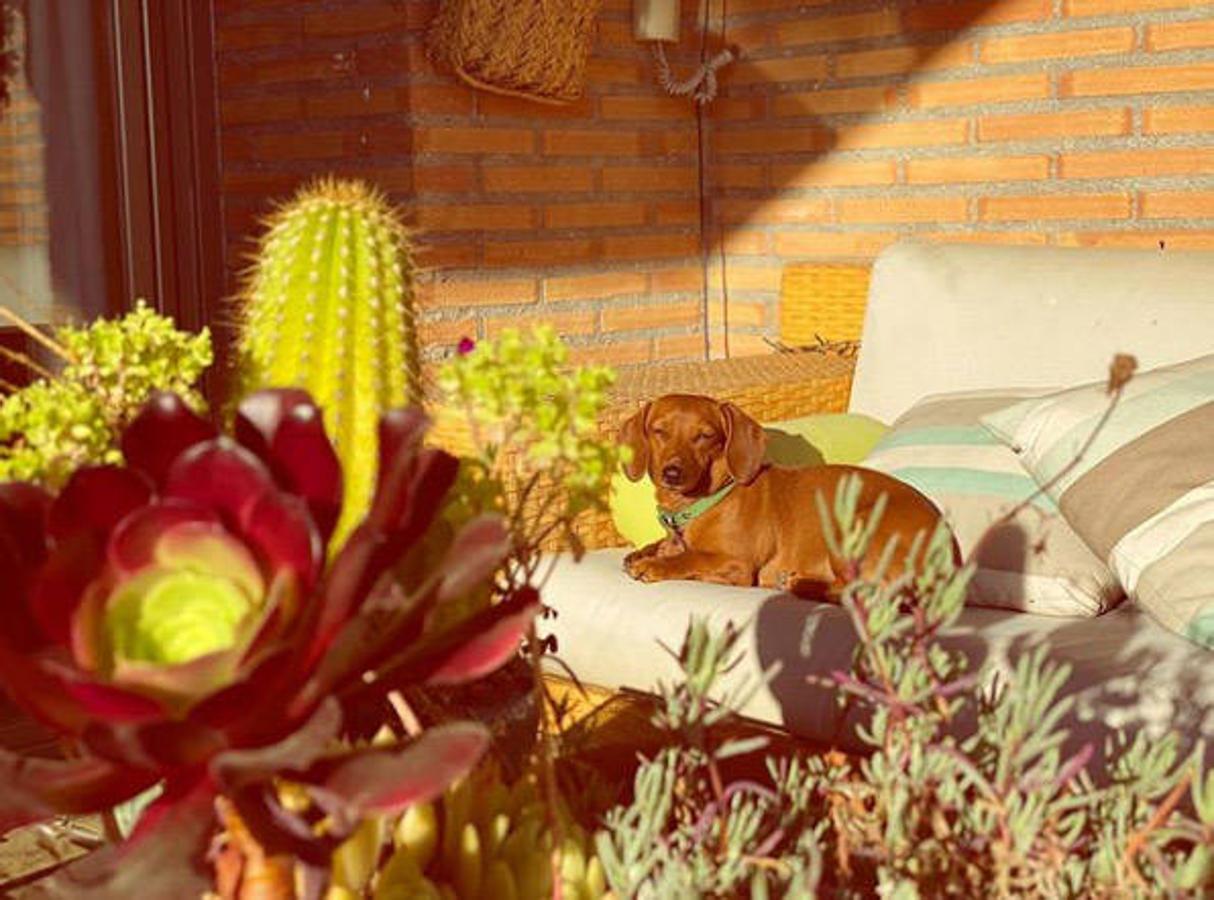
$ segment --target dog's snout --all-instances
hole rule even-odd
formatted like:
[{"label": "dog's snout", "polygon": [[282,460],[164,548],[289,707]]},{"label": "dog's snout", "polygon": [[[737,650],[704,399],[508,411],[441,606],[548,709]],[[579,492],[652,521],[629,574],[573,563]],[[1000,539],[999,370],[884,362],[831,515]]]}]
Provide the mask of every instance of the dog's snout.
[{"label": "dog's snout", "polygon": [[676,463],[669,463],[663,467],[661,474],[663,481],[670,485],[675,485],[681,480],[683,473],[682,467]]}]

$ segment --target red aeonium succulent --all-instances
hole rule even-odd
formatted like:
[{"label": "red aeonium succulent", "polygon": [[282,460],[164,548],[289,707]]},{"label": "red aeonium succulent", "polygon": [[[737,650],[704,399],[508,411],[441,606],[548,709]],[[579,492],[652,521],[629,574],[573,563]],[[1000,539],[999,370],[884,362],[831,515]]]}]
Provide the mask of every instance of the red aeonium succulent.
[{"label": "red aeonium succulent", "polygon": [[[76,895],[85,886],[113,896],[186,896],[192,879],[205,883],[199,861],[214,824],[213,798],[224,793],[266,848],[322,864],[345,826],[372,812],[387,812],[435,795],[474,764],[488,744],[486,730],[469,722],[432,728],[402,747],[332,754],[342,724],[341,702],[353,693],[420,682],[451,683],[485,674],[511,656],[537,607],[534,590],[521,591],[449,632],[425,628],[430,611],[489,579],[506,554],[509,540],[499,519],[472,521],[415,584],[403,584],[391,571],[428,530],[459,467],[451,455],[421,446],[427,421],[416,409],[391,412],[380,423],[380,475],[370,511],[327,566],[325,549],[341,506],[341,469],[316,407],[302,390],[271,390],[252,395],[239,406],[234,440],[221,436],[172,393],[153,396],[121,438],[126,465],[81,468],[55,498],[30,483],[0,484],[0,568],[9,583],[0,640],[0,681],[17,702],[71,741],[80,754],[69,760],[30,760],[0,754],[0,830],[48,815],[105,809],[161,781],[165,789],[124,845],[91,857],[65,876],[64,889]],[[280,776],[308,785],[335,825],[325,840],[278,804],[272,781]]]}]

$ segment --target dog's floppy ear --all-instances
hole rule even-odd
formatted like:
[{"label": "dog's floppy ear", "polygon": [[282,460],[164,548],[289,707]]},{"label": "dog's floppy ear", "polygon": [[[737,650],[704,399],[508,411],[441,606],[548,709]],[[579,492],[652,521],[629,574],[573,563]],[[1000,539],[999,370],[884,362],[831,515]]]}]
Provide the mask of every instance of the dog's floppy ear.
[{"label": "dog's floppy ear", "polygon": [[631,449],[631,458],[624,466],[624,472],[631,481],[637,481],[646,474],[648,463],[648,443],[646,427],[650,406],[647,402],[640,410],[622,424],[616,442]]},{"label": "dog's floppy ear", "polygon": [[725,453],[726,465],[734,480],[743,484],[748,484],[756,478],[763,464],[766,448],[766,435],[761,426],[732,403],[721,403],[721,412],[725,423],[726,433]]}]

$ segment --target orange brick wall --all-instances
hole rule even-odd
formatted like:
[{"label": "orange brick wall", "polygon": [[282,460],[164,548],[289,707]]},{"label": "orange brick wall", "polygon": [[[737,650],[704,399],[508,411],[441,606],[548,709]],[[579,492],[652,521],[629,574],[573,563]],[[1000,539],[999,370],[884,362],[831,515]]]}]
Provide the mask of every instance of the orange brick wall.
[{"label": "orange brick wall", "polygon": [[[631,41],[630,0],[606,0],[597,28],[586,97],[574,106],[557,108],[475,92],[432,68],[425,54],[425,30],[436,8],[435,0],[216,0],[225,222],[230,267],[239,268],[259,216],[302,181],[322,172],[365,176],[386,188],[418,229],[422,265],[423,340],[432,358],[447,352],[463,336],[489,336],[506,326],[540,319],[556,324],[574,346],[577,357],[626,364],[704,356],[704,285],[700,254],[699,122],[690,101],[667,99],[653,84],[648,49]],[[687,0],[686,52],[697,46],[690,22],[697,4]]]},{"label": "orange brick wall", "polygon": [[1116,246],[1214,247],[1214,4],[1182,0],[973,0],[905,2],[806,0],[712,0],[715,28],[744,49],[745,59],[722,77],[723,96],[710,110],[711,239],[716,246],[708,287],[716,331],[727,321],[732,353],[762,350],[761,334],[775,334],[780,266],[789,260],[866,261],[898,238]]},{"label": "orange brick wall", "polygon": [[[722,96],[703,114],[654,88],[648,49],[631,41],[628,0],[606,0],[597,28],[586,99],[568,108],[551,108],[471,91],[427,62],[423,42],[436,0],[216,0],[225,214],[229,265],[237,270],[259,214],[309,176],[328,172],[369,177],[387,189],[420,231],[424,343],[437,358],[464,336],[489,336],[507,325],[539,320],[554,322],[580,357],[623,365],[703,356],[706,312],[713,355],[764,352],[776,328],[780,267],[792,260],[867,261],[897,238],[1080,245],[1214,247],[1214,3],[1149,0],[684,0],[683,42],[673,55],[682,70],[698,50],[700,16],[707,12],[713,48],[723,40],[741,46],[745,58],[722,73]],[[706,284],[700,248],[711,252]],[[701,178],[707,187],[701,228]]]}]

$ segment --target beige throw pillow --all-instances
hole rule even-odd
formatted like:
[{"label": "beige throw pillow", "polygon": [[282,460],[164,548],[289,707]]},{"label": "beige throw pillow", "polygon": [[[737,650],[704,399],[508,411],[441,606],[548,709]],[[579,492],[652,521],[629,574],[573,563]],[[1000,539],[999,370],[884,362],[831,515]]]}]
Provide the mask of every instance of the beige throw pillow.
[{"label": "beige throw pillow", "polygon": [[1127,592],[1166,627],[1214,649],[1214,359],[1213,355],[1134,376],[1107,418],[1110,400],[1102,382],[1023,402],[983,417],[985,426],[1017,452],[1024,466],[1058,503],[1062,513],[1093,550],[1110,565]]}]

